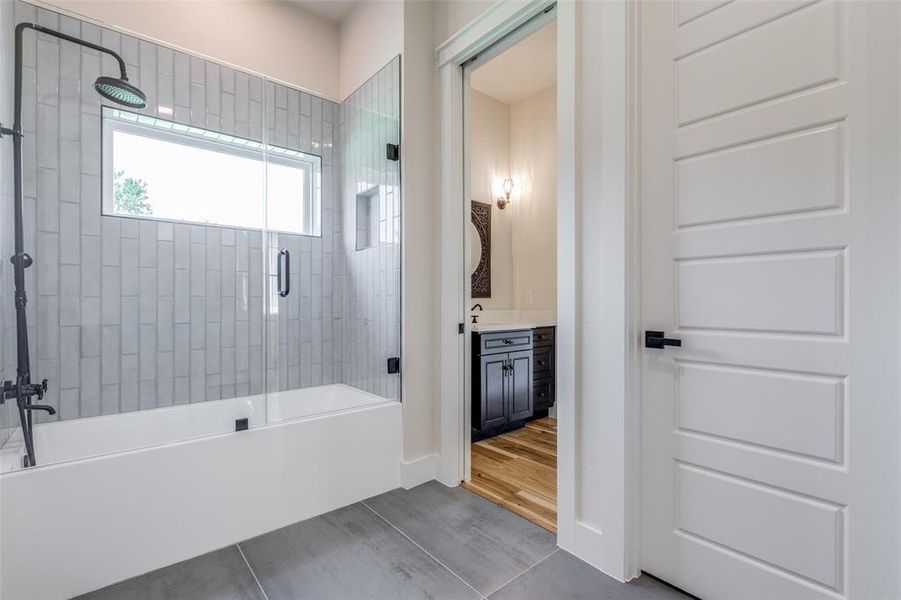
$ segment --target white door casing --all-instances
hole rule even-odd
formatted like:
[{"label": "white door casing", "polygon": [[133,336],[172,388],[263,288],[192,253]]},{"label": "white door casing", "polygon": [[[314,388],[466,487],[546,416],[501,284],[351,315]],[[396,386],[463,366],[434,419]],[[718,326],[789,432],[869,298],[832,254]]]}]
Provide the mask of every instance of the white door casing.
[{"label": "white door casing", "polygon": [[682,348],[645,349],[642,370],[642,568],[703,598],[901,598],[901,513],[899,451],[899,355],[898,66],[899,5],[891,2],[781,1],[760,2],[675,1],[643,3],[641,20],[642,168],[642,309],[644,326],[682,339]]}]

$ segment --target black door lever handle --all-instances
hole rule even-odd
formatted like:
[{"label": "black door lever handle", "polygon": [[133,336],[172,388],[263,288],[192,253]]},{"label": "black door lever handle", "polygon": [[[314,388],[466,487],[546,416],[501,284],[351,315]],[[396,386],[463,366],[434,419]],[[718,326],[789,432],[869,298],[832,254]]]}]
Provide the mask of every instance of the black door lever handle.
[{"label": "black door lever handle", "polygon": [[667,346],[681,347],[682,343],[681,339],[675,338],[668,338],[664,337],[664,332],[660,331],[645,331],[645,348],[662,349]]}]

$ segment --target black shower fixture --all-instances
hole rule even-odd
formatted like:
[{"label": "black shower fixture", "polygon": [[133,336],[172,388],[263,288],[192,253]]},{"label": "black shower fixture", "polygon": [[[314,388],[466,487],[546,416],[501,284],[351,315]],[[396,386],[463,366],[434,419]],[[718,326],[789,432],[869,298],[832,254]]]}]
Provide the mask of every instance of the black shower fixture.
[{"label": "black shower fixture", "polygon": [[146,107],[146,96],[137,88],[129,83],[124,60],[115,51],[45,27],[37,24],[24,22],[15,26],[14,120],[12,128],[6,128],[0,125],[0,137],[12,136],[14,146],[14,254],[10,259],[13,265],[14,285],[14,304],[16,312],[17,352],[17,368],[15,381],[4,381],[0,390],[0,404],[12,399],[16,399],[26,450],[25,467],[36,465],[33,441],[33,428],[32,411],[39,410],[55,415],[55,409],[51,406],[32,403],[32,397],[42,399],[49,383],[45,379],[38,383],[32,383],[31,376],[26,312],[25,269],[33,265],[33,258],[24,251],[23,215],[22,112],[23,63],[23,38],[25,30],[30,29],[110,55],[118,62],[120,78],[100,76],[94,84],[94,89],[104,98],[126,107],[139,109]]},{"label": "black shower fixture", "polygon": [[146,107],[146,98],[143,92],[129,83],[123,71],[123,77],[118,79],[110,77],[102,76],[98,78],[94,84],[95,91],[102,96],[112,101],[130,108],[140,109]]}]

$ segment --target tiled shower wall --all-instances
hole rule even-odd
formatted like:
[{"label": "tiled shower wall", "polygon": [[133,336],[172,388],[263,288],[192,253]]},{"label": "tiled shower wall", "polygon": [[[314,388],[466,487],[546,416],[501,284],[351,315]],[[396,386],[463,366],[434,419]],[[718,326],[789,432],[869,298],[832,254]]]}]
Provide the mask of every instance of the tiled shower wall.
[{"label": "tiled shower wall", "polygon": [[[15,377],[14,338],[10,338],[10,323],[14,322],[11,266],[7,259],[13,254],[12,219],[12,138],[2,138],[0,142],[0,382]],[[13,63],[8,57],[13,57],[13,23],[14,13],[12,3],[0,1],[0,57],[4,57],[0,63],[0,123],[10,128],[13,108]],[[0,446],[7,440],[17,422],[14,402],[8,402],[0,407]]]},{"label": "tiled shower wall", "polygon": [[[115,63],[105,56],[44,35],[26,34],[24,91],[26,246],[35,255],[36,266],[28,270],[33,377],[50,379],[51,389],[45,401],[59,408],[57,419],[66,419],[256,393],[269,389],[296,387],[341,381],[345,373],[341,349],[343,305],[347,287],[341,213],[333,139],[339,105],[247,74],[17,1],[14,21],[34,21],[121,52],[133,82],[148,95],[147,113],[261,141],[265,132],[271,143],[322,155],[322,237],[271,235],[267,243],[264,232],[100,216],[100,100],[91,85],[99,73],[116,74]],[[273,252],[281,245],[292,249],[295,294],[266,306],[264,245]],[[7,377],[14,360],[10,311],[4,310],[3,374]],[[268,373],[264,373],[264,340],[269,339]],[[7,179],[3,179],[4,207],[10,206]],[[10,34],[13,24],[2,21],[3,36]],[[3,280],[8,289],[10,271],[4,263]],[[172,108],[174,115],[159,112],[160,106]],[[4,66],[13,56],[3,51]],[[11,221],[6,211],[1,222]]]},{"label": "tiled shower wall", "polygon": [[[321,156],[321,190],[322,196],[321,237],[305,236],[271,232],[269,238],[267,345],[268,391],[274,391],[341,382],[343,361],[336,341],[342,338],[342,285],[344,256],[341,244],[341,225],[334,137],[339,108],[336,104],[272,82],[266,82],[266,110],[268,143]],[[276,260],[281,248],[289,250],[290,260],[291,292],[285,299],[278,295]]]},{"label": "tiled shower wall", "polygon": [[[387,159],[386,144],[400,144],[400,60],[398,56],[342,103],[339,130],[341,154],[342,189],[347,277],[343,279],[345,287],[344,352],[345,382],[378,395],[396,399],[400,397],[400,378],[386,373],[386,358],[400,355],[401,315],[401,220],[400,163]],[[377,235],[366,233],[369,246],[359,249],[355,236],[364,233],[357,220],[358,196],[378,203],[371,208],[377,213],[372,220],[377,222]]]}]

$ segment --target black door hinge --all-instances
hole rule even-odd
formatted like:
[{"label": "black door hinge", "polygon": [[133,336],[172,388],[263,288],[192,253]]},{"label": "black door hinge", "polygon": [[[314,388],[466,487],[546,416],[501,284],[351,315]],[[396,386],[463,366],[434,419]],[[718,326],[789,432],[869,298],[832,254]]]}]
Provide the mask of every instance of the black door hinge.
[{"label": "black door hinge", "polygon": [[387,374],[395,374],[399,373],[400,369],[399,357],[391,357],[387,359]]},{"label": "black door hinge", "polygon": [[388,143],[386,146],[386,158],[391,161],[399,161],[399,146],[395,144]]},{"label": "black door hinge", "polygon": [[460,334],[464,334],[465,332],[465,326],[462,322],[458,324],[458,333]]}]

